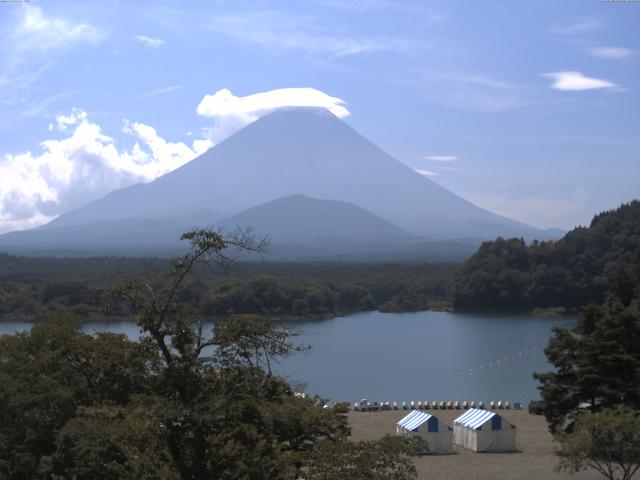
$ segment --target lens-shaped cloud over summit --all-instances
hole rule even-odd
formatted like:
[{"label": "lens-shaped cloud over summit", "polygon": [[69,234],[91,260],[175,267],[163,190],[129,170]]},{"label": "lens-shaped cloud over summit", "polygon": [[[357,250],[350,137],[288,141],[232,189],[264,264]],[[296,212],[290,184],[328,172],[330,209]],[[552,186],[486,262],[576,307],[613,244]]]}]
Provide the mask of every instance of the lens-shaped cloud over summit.
[{"label": "lens-shaped cloud over summit", "polygon": [[285,88],[262,92],[242,97],[235,96],[229,89],[225,88],[204,97],[197,108],[197,113],[204,116],[220,119],[227,117],[238,117],[253,121],[277,109],[285,107],[312,107],[323,108],[329,111],[339,118],[344,118],[350,114],[345,105],[344,100],[334,97],[314,88]]}]

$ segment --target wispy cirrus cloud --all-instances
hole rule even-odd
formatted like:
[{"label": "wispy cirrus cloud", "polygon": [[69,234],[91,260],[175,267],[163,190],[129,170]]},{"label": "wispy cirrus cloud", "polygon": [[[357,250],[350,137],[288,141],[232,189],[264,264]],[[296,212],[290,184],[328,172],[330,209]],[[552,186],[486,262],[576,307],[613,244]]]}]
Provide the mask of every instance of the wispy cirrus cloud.
[{"label": "wispy cirrus cloud", "polygon": [[62,99],[73,95],[78,92],[70,91],[63,92],[55,93],[46,97],[31,101],[20,108],[20,117],[44,117],[48,116],[48,113],[57,102]]},{"label": "wispy cirrus cloud", "polygon": [[551,88],[562,91],[582,91],[598,89],[609,89],[617,87],[615,83],[608,80],[588,77],[577,71],[561,71],[542,74],[543,77],[552,79]]},{"label": "wispy cirrus cloud", "polygon": [[[5,119],[20,117],[41,116],[46,113],[49,107],[61,98],[68,96],[71,92],[48,92],[44,89],[38,88],[44,81],[45,76],[55,64],[54,56],[77,48],[94,47],[100,45],[108,34],[106,30],[90,23],[69,17],[48,14],[41,8],[25,3],[2,19],[2,42],[0,42],[0,103],[3,107],[4,118],[0,118],[0,130],[9,123]],[[36,100],[33,94],[36,90],[40,93],[45,90],[44,99]]]},{"label": "wispy cirrus cloud", "polygon": [[53,50],[64,49],[74,46],[96,45],[106,37],[107,33],[104,29],[85,22],[75,22],[69,19],[57,16],[48,16],[38,7],[28,5],[23,7],[21,16],[8,37],[13,50],[18,53],[36,52],[45,53]]},{"label": "wispy cirrus cloud", "polygon": [[531,105],[532,100],[523,87],[506,80],[487,75],[467,72],[455,73],[443,73],[435,76],[428,71],[421,80],[421,85],[425,90],[426,95],[436,103],[463,110],[477,112],[505,112]]},{"label": "wispy cirrus cloud", "polygon": [[423,159],[428,160],[439,162],[453,162],[458,160],[458,156],[452,155],[427,155],[422,157]]},{"label": "wispy cirrus cloud", "polygon": [[137,35],[133,37],[133,38],[140,43],[147,47],[154,48],[158,48],[164,45],[165,41],[158,37],[151,37],[143,35]]},{"label": "wispy cirrus cloud", "polygon": [[617,60],[624,59],[634,55],[639,52],[634,49],[622,47],[608,47],[594,47],[589,49],[588,52],[592,55],[599,58]]},{"label": "wispy cirrus cloud", "polygon": [[376,9],[393,8],[398,6],[397,3],[390,0],[323,0],[321,3],[322,5],[334,8],[353,10],[371,10]]},{"label": "wispy cirrus cloud", "polygon": [[414,171],[421,175],[426,176],[439,176],[439,174],[430,170],[422,169],[414,169]]},{"label": "wispy cirrus cloud", "polygon": [[183,85],[173,85],[171,86],[161,88],[142,94],[138,98],[140,99],[152,97],[169,93],[183,89]]},{"label": "wispy cirrus cloud", "polygon": [[361,12],[379,12],[384,11],[397,13],[398,12],[411,15],[415,18],[419,18],[423,25],[435,25],[446,21],[450,16],[450,12],[441,10],[437,11],[431,10],[427,4],[420,1],[414,2],[406,1],[400,2],[396,0],[321,0],[320,5],[327,7],[333,10],[339,10]]},{"label": "wispy cirrus cloud", "polygon": [[215,33],[224,35],[239,41],[276,49],[300,50],[319,55],[328,55],[331,59],[360,54],[387,51],[407,51],[413,49],[423,48],[424,44],[407,38],[397,37],[354,36],[342,34],[327,27],[321,26],[310,18],[294,16],[283,12],[270,10],[268,11],[220,15],[213,17],[209,23],[209,30]]},{"label": "wispy cirrus cloud", "polygon": [[517,88],[514,84],[503,80],[487,76],[474,74],[450,74],[446,75],[443,75],[443,78],[455,83],[479,86],[480,87],[484,87],[496,90],[513,90]]},{"label": "wispy cirrus cloud", "polygon": [[431,177],[440,176],[445,172],[456,171],[460,171],[461,167],[457,167],[448,166],[452,164],[456,165],[459,157],[455,155],[427,155],[420,157],[421,160],[425,160],[435,162],[429,169],[419,168],[414,168],[414,171],[424,176]]},{"label": "wispy cirrus cloud", "polygon": [[10,104],[21,103],[23,99],[24,91],[29,89],[35,84],[39,82],[43,76],[51,66],[51,63],[47,63],[34,70],[27,72],[22,71],[14,65],[10,66],[7,70],[0,75],[0,104]]},{"label": "wispy cirrus cloud", "polygon": [[603,25],[601,21],[593,18],[583,19],[567,25],[556,25],[551,28],[551,32],[556,34],[568,36],[580,36],[601,29]]}]

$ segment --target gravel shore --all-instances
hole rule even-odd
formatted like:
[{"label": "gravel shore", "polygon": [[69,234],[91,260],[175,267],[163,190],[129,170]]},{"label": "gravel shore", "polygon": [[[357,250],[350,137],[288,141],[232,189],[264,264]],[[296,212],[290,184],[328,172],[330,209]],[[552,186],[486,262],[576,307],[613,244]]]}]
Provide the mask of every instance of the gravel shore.
[{"label": "gravel shore", "polygon": [[[452,455],[432,455],[416,458],[415,462],[418,470],[418,479],[443,479],[488,480],[503,479],[526,480],[566,479],[579,480],[594,480],[602,478],[597,472],[591,471],[572,475],[553,472],[558,460],[553,450],[552,438],[548,431],[544,417],[529,414],[526,410],[499,410],[500,414],[517,427],[517,453],[476,453],[454,445],[456,453]],[[371,440],[379,438],[386,434],[395,434],[395,423],[409,412],[405,411],[384,411],[382,412],[352,412],[348,414],[353,440]],[[442,421],[453,427],[453,419],[462,414],[461,410],[429,411]]]}]

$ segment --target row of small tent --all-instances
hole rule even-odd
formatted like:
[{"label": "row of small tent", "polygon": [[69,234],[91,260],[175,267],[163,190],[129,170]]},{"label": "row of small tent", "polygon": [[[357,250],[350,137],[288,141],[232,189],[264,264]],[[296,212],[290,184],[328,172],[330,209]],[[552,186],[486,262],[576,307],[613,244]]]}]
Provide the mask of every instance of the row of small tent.
[{"label": "row of small tent", "polygon": [[453,453],[453,444],[478,452],[508,452],[516,450],[516,427],[494,411],[477,409],[469,409],[454,420],[453,429],[433,415],[420,410],[414,410],[397,422],[396,435],[413,435],[422,437],[426,441],[428,453],[444,454]]},{"label": "row of small tent", "polygon": [[[477,408],[478,409],[486,409],[484,402],[467,401],[461,402],[457,401],[453,402],[435,401],[430,402],[426,401],[408,402],[368,402],[365,398],[359,402],[354,402],[354,411],[361,411],[396,410],[431,410],[464,409],[464,410]],[[521,409],[521,403],[515,402],[512,407],[509,401],[501,402],[490,401],[488,408],[492,409]]]}]

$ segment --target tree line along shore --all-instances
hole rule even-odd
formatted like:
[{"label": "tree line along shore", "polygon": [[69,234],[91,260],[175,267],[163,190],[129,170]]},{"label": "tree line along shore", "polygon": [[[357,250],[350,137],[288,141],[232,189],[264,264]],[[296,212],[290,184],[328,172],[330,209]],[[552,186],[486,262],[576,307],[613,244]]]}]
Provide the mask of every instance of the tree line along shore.
[{"label": "tree line along shore", "polygon": [[[351,438],[345,404],[324,408],[325,400],[298,395],[294,387],[271,371],[273,360],[298,348],[289,339],[290,332],[265,321],[266,315],[251,316],[228,311],[226,321],[216,322],[209,333],[196,323],[193,283],[207,283],[207,264],[226,267],[225,249],[233,242],[208,229],[184,233],[183,238],[192,246],[186,255],[173,261],[165,274],[148,275],[154,266],[147,262],[145,274],[122,279],[119,272],[102,272],[102,279],[110,279],[105,288],[105,314],[130,314],[144,334],[139,342],[105,331],[92,335],[83,332],[65,308],[28,331],[0,338],[0,477],[20,479],[55,478],[189,479],[200,478],[292,479],[325,480],[332,478],[414,480],[418,474],[416,464],[430,461],[423,455],[427,447],[419,437],[386,436],[368,441]],[[555,328],[545,351],[551,370],[534,374],[540,385],[542,408],[548,427],[558,445],[559,468],[573,473],[589,467],[610,479],[631,479],[640,467],[640,253],[637,241],[619,243],[637,235],[637,222],[619,222],[619,213],[638,208],[637,202],[596,217],[577,250],[581,255],[596,245],[587,239],[605,223],[611,239],[625,233],[608,247],[616,251],[604,265],[597,285],[603,288],[602,301],[591,300],[572,329]],[[511,264],[509,252],[494,247],[504,244],[502,239],[484,245],[472,259],[457,269],[443,291],[449,303],[462,269],[470,269],[462,279],[483,271],[483,258],[494,255],[518,272],[537,267],[539,262]],[[25,281],[35,273],[46,282],[60,281],[78,264],[71,261],[68,271],[26,266],[43,260],[8,257],[2,259]],[[556,243],[518,247],[519,256],[533,255],[535,249],[553,249],[568,237]],[[296,289],[307,280],[307,273],[294,277],[282,276]],[[379,280],[389,279],[384,266],[367,266],[379,270]],[[237,281],[258,282],[245,271]],[[252,242],[240,245],[252,250]]]},{"label": "tree line along shore", "polygon": [[[228,273],[209,266],[198,266],[182,290],[180,300],[188,303],[193,312],[205,318],[222,318],[232,314],[253,314],[283,319],[300,318],[324,318],[371,310],[387,312],[410,312],[430,309],[473,310],[477,311],[502,310],[541,311],[554,314],[577,313],[585,304],[602,301],[608,288],[620,282],[623,269],[640,253],[640,201],[635,200],[614,210],[596,215],[588,227],[578,227],[556,241],[526,243],[521,239],[499,239],[483,243],[475,254],[464,263],[301,263],[239,262]],[[63,312],[70,313],[84,321],[104,319],[111,313],[104,307],[110,303],[113,287],[126,278],[157,279],[167,268],[170,260],[158,258],[72,258],[22,257],[0,254],[0,321],[36,321]]]}]

